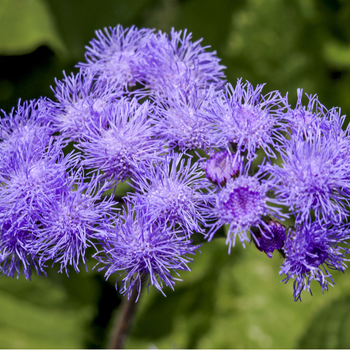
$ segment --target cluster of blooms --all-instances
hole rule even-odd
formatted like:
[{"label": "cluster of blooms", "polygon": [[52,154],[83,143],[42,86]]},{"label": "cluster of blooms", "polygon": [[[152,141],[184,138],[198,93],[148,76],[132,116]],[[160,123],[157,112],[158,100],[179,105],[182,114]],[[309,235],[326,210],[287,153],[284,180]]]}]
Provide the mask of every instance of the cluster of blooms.
[{"label": "cluster of blooms", "polygon": [[[79,72],[56,82],[54,89],[55,102],[45,98],[21,104],[0,120],[0,268],[2,273],[13,277],[22,273],[29,279],[33,266],[40,275],[49,264],[60,264],[60,270],[68,273],[71,266],[78,272],[81,264],[86,264],[86,251],[88,247],[94,248],[99,271],[105,271],[106,277],[118,272],[121,277],[120,292],[129,295],[135,287],[139,292],[145,280],[162,292],[165,285],[173,289],[179,271],[189,269],[188,264],[199,247],[192,243],[192,234],[202,234],[209,242],[224,224],[230,253],[238,237],[242,244],[253,241],[258,249],[270,256],[277,249],[284,258],[280,273],[286,275],[285,280],[294,279],[294,296],[297,301],[303,289],[310,290],[311,280],[317,280],[324,291],[333,281],[329,269],[344,271],[349,237],[350,163],[350,137],[348,129],[343,131],[344,118],[338,108],[326,109],[315,96],[304,95],[302,90],[298,90],[298,102],[294,109],[278,91],[262,94],[263,85],[253,86],[238,79],[236,86],[227,83],[215,52],[209,52],[199,42],[191,42],[191,34],[171,31],[170,35],[152,30],[116,27],[97,32],[87,49],[86,62],[78,64]],[[125,180],[132,186],[129,193],[119,199],[115,188]],[[308,99],[308,105],[303,105],[302,98]]]}]

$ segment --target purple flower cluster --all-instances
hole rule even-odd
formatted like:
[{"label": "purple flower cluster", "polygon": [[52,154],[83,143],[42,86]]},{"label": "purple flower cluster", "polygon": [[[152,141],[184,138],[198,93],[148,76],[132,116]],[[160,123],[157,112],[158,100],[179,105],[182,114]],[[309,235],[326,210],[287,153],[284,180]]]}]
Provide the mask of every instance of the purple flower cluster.
[{"label": "purple flower cluster", "polygon": [[48,259],[58,263],[68,273],[70,265],[78,272],[80,262],[85,262],[85,251],[95,236],[92,227],[106,224],[102,219],[111,215],[112,202],[108,198],[101,200],[102,189],[97,179],[89,178],[90,183],[84,184],[83,169],[79,169],[79,154],[64,155],[63,150],[65,143],[51,135],[54,129],[47,126],[45,119],[48,115],[48,109],[41,103],[32,102],[19,105],[17,109],[1,120],[0,126],[3,136],[1,144],[2,162],[0,172],[0,227],[1,231],[0,250],[1,272],[12,277],[23,272],[26,277],[30,279],[32,266],[39,273],[45,273]]},{"label": "purple flower cluster", "polygon": [[[329,285],[334,283],[329,269],[345,271],[348,252],[347,241],[350,237],[348,225],[350,197],[349,128],[343,130],[344,119],[339,108],[326,109],[319,101],[317,96],[306,95],[309,101],[305,107],[302,103],[303,91],[298,89],[298,100],[295,109],[290,106],[286,97],[282,97],[278,92],[262,95],[262,85],[255,89],[247,82],[244,86],[239,79],[235,88],[228,84],[225,89],[216,94],[216,100],[208,102],[204,118],[215,125],[216,146],[208,152],[208,159],[202,159],[207,178],[216,186],[216,192],[211,193],[216,200],[207,207],[212,216],[207,222],[209,229],[205,235],[211,240],[218,228],[227,225],[227,242],[230,251],[237,238],[242,242],[253,240],[258,249],[265,252],[270,258],[275,250],[279,251],[284,259],[280,273],[286,275],[285,282],[294,278],[294,296],[297,301],[303,290],[310,290],[310,284],[312,280],[318,281],[324,291]],[[294,224],[291,228],[282,224],[286,218]]]},{"label": "purple flower cluster", "polygon": [[[317,280],[324,291],[334,282],[329,269],[344,271],[348,253],[350,188],[350,129],[343,129],[344,119],[339,108],[328,109],[320,103],[316,95],[305,95],[299,88],[295,108],[277,90],[263,95],[263,85],[254,86],[239,79],[235,86],[225,82],[223,71],[215,52],[210,52],[198,42],[191,42],[191,34],[173,31],[169,34],[147,29],[115,27],[98,32],[87,48],[86,62],[78,64],[79,74],[62,77],[53,88],[55,101],[42,98],[22,104],[0,120],[0,272],[10,276],[23,274],[30,279],[32,267],[40,274],[51,264],[58,264],[60,272],[68,273],[71,266],[76,271],[87,262],[86,249],[92,246],[99,271],[104,271],[106,278],[117,272],[121,277],[115,286],[123,294],[130,295],[134,288],[140,292],[142,284],[152,285],[163,293],[165,285],[173,289],[180,271],[189,269],[188,264],[199,247],[192,243],[195,232],[210,241],[221,227],[225,226],[229,254],[237,239],[243,243],[250,242],[271,258],[276,250],[284,257],[281,269],[285,282],[294,278],[294,298],[299,300],[302,290],[310,290],[311,280]],[[118,185],[124,182],[130,184],[130,192],[118,198]],[[286,218],[293,226],[285,227]],[[307,97],[307,106],[301,101]]]}]

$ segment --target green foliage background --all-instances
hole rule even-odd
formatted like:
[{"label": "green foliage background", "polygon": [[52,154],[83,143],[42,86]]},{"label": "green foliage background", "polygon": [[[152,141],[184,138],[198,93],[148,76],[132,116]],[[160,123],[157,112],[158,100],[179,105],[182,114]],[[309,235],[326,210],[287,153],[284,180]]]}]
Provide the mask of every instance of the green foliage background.
[{"label": "green foliage background", "polygon": [[[295,104],[297,87],[303,88],[305,92],[319,95],[321,102],[327,107],[340,106],[344,114],[350,115],[350,1],[344,0],[198,0],[0,0],[0,107],[8,112],[18,101],[46,96],[53,98],[49,85],[54,85],[54,78],[62,79],[62,70],[76,73],[75,63],[84,60],[84,47],[94,36],[94,30],[116,25],[150,27],[167,31],[173,26],[178,30],[187,28],[193,35],[194,41],[203,37],[203,44],[212,46],[226,67],[227,79],[234,84],[237,78],[242,77],[254,84],[266,83],[265,92],[277,89],[284,94],[289,92],[290,102]],[[270,259],[250,245],[245,249],[238,246],[228,255],[224,240],[220,238],[204,245],[192,266],[193,271],[181,275],[183,282],[177,283],[175,292],[166,290],[167,298],[152,290],[143,293],[138,309],[133,330],[126,346],[138,348],[350,348],[350,277],[339,273],[334,274],[337,286],[323,296],[318,285],[313,286],[314,297],[304,293],[302,302],[294,303],[292,295],[292,283],[283,284],[278,273],[282,259],[277,255]],[[114,288],[114,279],[105,282],[102,276],[91,270],[94,264],[91,260],[88,272],[72,273],[69,278],[51,269],[47,278],[34,276],[31,282],[24,279],[0,278],[0,348],[101,348],[107,346],[109,334],[116,316],[120,299]]]}]

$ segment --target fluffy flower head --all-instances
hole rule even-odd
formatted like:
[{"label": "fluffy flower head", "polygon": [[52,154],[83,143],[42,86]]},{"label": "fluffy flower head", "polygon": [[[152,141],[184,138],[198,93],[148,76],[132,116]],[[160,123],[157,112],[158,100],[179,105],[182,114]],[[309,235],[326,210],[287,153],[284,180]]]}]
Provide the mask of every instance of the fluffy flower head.
[{"label": "fluffy flower head", "polygon": [[271,206],[269,202],[279,205],[279,202],[267,196],[267,192],[271,189],[272,184],[268,181],[263,181],[260,177],[262,173],[258,171],[254,176],[248,176],[246,167],[241,166],[240,173],[238,177],[229,180],[224,187],[218,189],[218,193],[213,195],[215,198],[215,206],[207,211],[213,212],[211,216],[213,221],[208,225],[210,229],[206,236],[211,240],[217,229],[224,224],[229,226],[226,243],[229,245],[229,252],[231,251],[231,247],[235,245],[237,235],[244,246],[244,241],[250,241],[247,234],[253,226],[258,228],[263,227],[269,230],[264,220],[267,215],[278,218],[283,218],[285,215],[281,213],[281,208],[277,206]]},{"label": "fluffy flower head", "polygon": [[134,85],[137,81],[142,80],[142,74],[139,73],[139,67],[145,53],[142,49],[142,42],[147,42],[152,34],[153,30],[149,29],[139,29],[134,26],[125,29],[120,25],[114,28],[105,28],[104,32],[101,30],[96,31],[97,39],[93,39],[90,43],[90,47],[87,47],[86,59],[88,63],[81,63],[77,65],[84,70],[89,69],[93,71],[102,81],[112,81],[117,86]]},{"label": "fluffy flower head", "polygon": [[334,282],[328,268],[337,270],[344,271],[346,267],[345,262],[347,261],[346,254],[349,254],[348,244],[345,240],[349,239],[348,226],[344,225],[334,225],[330,223],[325,223],[321,224],[317,221],[313,222],[304,222],[294,230],[290,230],[287,236],[284,247],[286,258],[282,265],[280,274],[286,274],[285,283],[290,279],[294,279],[294,296],[295,300],[300,299],[301,291],[306,290],[311,292],[310,285],[312,280],[316,280],[321,286],[323,290],[328,290],[328,286],[334,284]]},{"label": "fluffy flower head", "polygon": [[[86,263],[85,250],[90,246],[94,245],[93,240],[105,238],[103,232],[104,227],[108,227],[109,218],[112,213],[112,196],[108,199],[101,197],[107,186],[99,187],[99,182],[97,178],[93,178],[84,183],[84,179],[79,171],[70,180],[70,186],[69,190],[61,193],[56,202],[51,204],[41,216],[42,228],[38,236],[39,241],[38,246],[41,250],[41,260],[45,261],[51,259],[56,263],[60,263],[60,272],[64,271],[68,274],[68,269],[71,265],[78,273],[80,262]],[[73,185],[78,188],[74,190]]]},{"label": "fluffy flower head", "polygon": [[0,153],[3,153],[5,157],[17,152],[18,148],[25,148],[29,147],[33,150],[36,149],[40,154],[49,142],[50,138],[54,131],[51,125],[47,120],[47,116],[50,112],[46,105],[46,101],[43,97],[38,100],[26,101],[23,104],[19,101],[17,108],[12,110],[10,114],[5,114],[3,118],[0,119]]},{"label": "fluffy flower head", "polygon": [[194,86],[185,94],[180,91],[176,91],[165,99],[160,96],[154,101],[157,105],[155,116],[155,127],[157,134],[168,143],[171,148],[178,147],[181,151],[186,150],[202,149],[204,150],[212,146],[217,146],[213,143],[215,133],[214,124],[203,117],[205,111],[205,107],[213,97],[213,90],[203,91]]},{"label": "fluffy flower head", "polygon": [[157,160],[163,149],[161,142],[154,137],[152,126],[152,119],[148,118],[151,113],[150,106],[147,101],[140,105],[136,99],[129,101],[125,99],[121,99],[110,105],[104,111],[107,122],[105,127],[98,126],[91,130],[91,133],[85,136],[85,140],[78,146],[85,154],[83,165],[89,168],[97,168],[101,170],[108,176],[118,181],[123,181],[128,177],[137,172],[142,164],[149,160]]},{"label": "fluffy flower head", "polygon": [[81,139],[85,134],[89,134],[91,128],[97,125],[105,125],[106,122],[103,117],[104,108],[122,94],[121,92],[115,92],[112,85],[106,83],[96,82],[93,74],[90,70],[81,71],[76,75],[66,76],[60,81],[56,81],[56,86],[54,90],[55,96],[58,102],[52,102],[48,103],[52,112],[47,116],[47,120],[66,138],[73,141]]},{"label": "fluffy flower head", "polygon": [[169,36],[165,33],[159,32],[151,37],[145,44],[145,54],[143,64],[141,68],[146,74],[145,81],[152,92],[161,92],[168,96],[179,90],[186,92],[190,86],[196,85],[199,88],[207,87],[211,83],[220,87],[224,81],[220,80],[225,76],[222,72],[223,66],[219,65],[219,60],[216,56],[216,52],[206,52],[206,48],[200,45],[201,40],[194,42],[191,41],[191,34],[188,34],[186,30],[177,32],[173,28]]},{"label": "fluffy flower head", "polygon": [[105,274],[107,278],[113,273],[118,272],[124,275],[122,282],[121,293],[130,295],[135,284],[140,294],[141,284],[143,279],[149,276],[149,284],[151,284],[163,293],[163,283],[173,289],[176,279],[172,276],[171,271],[175,271],[176,275],[178,270],[189,270],[187,264],[193,260],[186,255],[193,254],[199,248],[194,246],[177,231],[171,230],[165,226],[155,224],[152,218],[148,214],[146,210],[142,212],[135,210],[128,206],[128,212],[123,214],[118,220],[115,228],[111,233],[110,239],[104,241],[104,255],[100,252],[95,256],[104,266],[98,270],[106,270]]},{"label": "fluffy flower head", "polygon": [[243,152],[247,152],[247,158],[251,159],[255,158],[255,153],[258,148],[262,148],[268,156],[276,157],[273,148],[274,142],[280,137],[279,131],[284,128],[281,122],[282,118],[279,112],[279,104],[282,99],[278,92],[272,92],[264,96],[261,93],[263,85],[259,85],[254,89],[250,83],[242,84],[241,80],[238,80],[236,87],[227,84],[224,92],[220,92],[216,100],[208,109],[207,118],[215,124],[219,135],[218,144],[224,143],[226,148],[231,144],[235,144],[238,150]]},{"label": "fluffy flower head", "polygon": [[303,221],[309,217],[311,208],[315,211],[317,217],[324,215],[335,220],[341,220],[347,213],[347,206],[350,198],[347,190],[350,184],[349,172],[350,166],[348,158],[344,157],[342,153],[342,147],[343,141],[338,138],[325,137],[319,134],[309,134],[305,140],[302,140],[298,137],[292,138],[286,146],[286,150],[282,154],[283,162],[281,168],[276,165],[272,167],[268,167],[274,178],[276,185],[276,196],[287,205],[296,217],[298,221]]},{"label": "fluffy flower head", "polygon": [[195,231],[202,231],[199,224],[204,224],[203,209],[208,199],[203,190],[205,186],[205,182],[202,178],[204,174],[198,163],[191,164],[191,159],[185,160],[183,155],[174,153],[165,157],[163,161],[156,164],[138,176],[131,178],[134,182],[137,193],[129,196],[137,207],[147,210],[150,216],[155,220],[165,223],[169,223],[171,227],[181,226],[188,237]]}]

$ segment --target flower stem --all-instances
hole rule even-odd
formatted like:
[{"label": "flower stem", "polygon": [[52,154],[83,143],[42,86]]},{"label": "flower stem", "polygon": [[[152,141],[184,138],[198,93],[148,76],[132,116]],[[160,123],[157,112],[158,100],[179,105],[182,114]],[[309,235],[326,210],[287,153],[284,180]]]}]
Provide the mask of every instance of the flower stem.
[{"label": "flower stem", "polygon": [[[141,294],[137,284],[135,284],[130,296],[124,296],[123,300],[120,307],[117,320],[116,325],[113,332],[109,346],[110,349],[123,349],[129,333],[132,323],[136,308],[136,302],[139,298]],[[142,285],[146,277],[142,276]]]}]

